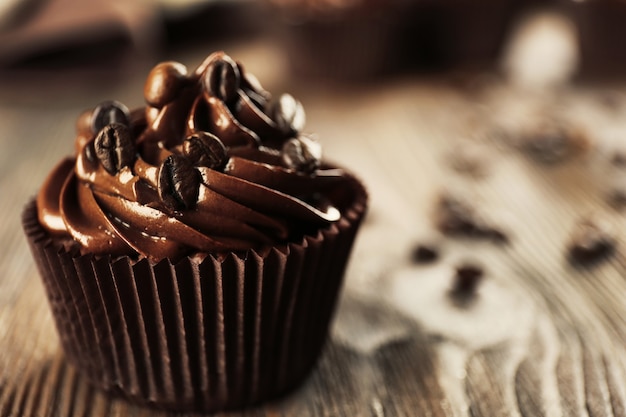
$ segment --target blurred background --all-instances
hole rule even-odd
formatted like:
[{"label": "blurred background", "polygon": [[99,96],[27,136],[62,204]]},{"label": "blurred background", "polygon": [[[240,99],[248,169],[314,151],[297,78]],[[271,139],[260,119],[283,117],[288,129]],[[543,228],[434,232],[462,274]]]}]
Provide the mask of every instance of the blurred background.
[{"label": "blurred background", "polygon": [[[567,65],[560,75],[582,79],[619,79],[626,66],[626,52],[619,42],[624,37],[626,10],[622,2],[614,0],[389,0],[189,0],[83,1],[61,0],[1,0],[0,5],[0,74],[5,92],[15,82],[37,83],[45,78],[43,89],[52,88],[50,79],[64,79],[65,87],[84,86],[85,79],[93,79],[98,74],[98,83],[86,82],[92,87],[99,87],[118,76],[124,77],[160,60],[180,56],[193,50],[223,49],[236,43],[250,45],[265,42],[276,72],[287,64],[289,76],[327,81],[362,82],[409,74],[427,74],[473,70],[501,71],[511,47],[534,21],[534,35],[543,30],[544,38],[535,42],[535,55],[528,56],[519,66]],[[553,17],[548,26],[536,22],[547,15]]]}]

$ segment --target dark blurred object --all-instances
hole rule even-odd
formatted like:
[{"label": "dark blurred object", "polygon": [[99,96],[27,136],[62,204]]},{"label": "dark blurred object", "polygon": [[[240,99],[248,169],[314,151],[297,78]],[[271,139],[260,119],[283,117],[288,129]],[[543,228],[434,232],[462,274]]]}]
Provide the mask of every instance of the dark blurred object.
[{"label": "dark blurred object", "polygon": [[48,1],[28,1],[28,13],[7,11],[7,18],[0,33],[0,66],[7,68],[31,67],[53,69],[81,66],[102,65],[113,68],[120,65],[132,55],[140,55],[149,54],[158,43],[160,28],[158,10],[151,3],[116,0],[52,0]]},{"label": "dark blurred object", "polygon": [[259,35],[265,28],[265,22],[259,18],[265,10],[259,2],[251,0],[198,0],[185,3],[180,1],[172,0],[162,0],[164,23],[164,37],[168,45],[175,47],[183,43],[188,45],[201,44],[210,41],[229,39],[245,39]]},{"label": "dark blurred object", "polygon": [[626,49],[622,43],[626,36],[626,2],[619,0],[566,0],[567,4],[565,10],[571,17],[577,26],[580,55],[580,65],[578,73],[581,78],[623,78],[626,73]]},{"label": "dark blurred object", "polygon": [[439,257],[439,252],[438,248],[434,245],[427,243],[418,243],[413,249],[411,253],[411,259],[414,263],[419,264],[427,264],[435,262]]},{"label": "dark blurred object", "polygon": [[406,32],[402,46],[406,50],[407,64],[413,68],[444,69],[459,67],[469,68],[484,67],[493,64],[499,57],[509,33],[518,14],[528,4],[523,0],[451,0],[441,1],[433,0],[415,2],[407,15],[409,19],[406,23]]},{"label": "dark blurred object", "polygon": [[567,249],[567,255],[570,263],[575,266],[584,267],[589,267],[594,266],[610,257],[616,251],[617,242],[608,225],[598,221],[598,219],[584,218],[577,223],[569,242]]},{"label": "dark blurred object", "polygon": [[269,12],[277,24],[273,29],[278,43],[283,46],[293,73],[298,76],[319,78],[354,79],[368,79],[388,72],[397,68],[399,63],[397,46],[400,27],[405,15],[408,2],[401,0],[393,0],[386,2],[375,0],[367,1],[295,0],[270,0]]}]

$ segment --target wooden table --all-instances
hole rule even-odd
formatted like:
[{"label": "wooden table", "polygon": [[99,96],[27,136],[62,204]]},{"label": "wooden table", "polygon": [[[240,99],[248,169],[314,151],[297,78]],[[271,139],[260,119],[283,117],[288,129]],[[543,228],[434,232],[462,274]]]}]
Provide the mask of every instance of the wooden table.
[{"label": "wooden table", "polygon": [[[314,372],[298,390],[284,399],[234,416],[626,416],[626,246],[626,215],[609,203],[608,195],[625,183],[626,168],[614,160],[615,150],[626,151],[624,88],[572,85],[536,90],[518,88],[505,79],[482,73],[464,77],[403,77],[362,87],[301,82],[285,76],[284,57],[264,41],[181,51],[171,57],[194,67],[209,51],[223,47],[276,94],[287,90],[302,100],[307,110],[308,130],[318,133],[327,156],[345,163],[362,177],[371,192],[371,210],[357,241],[327,348]],[[63,358],[45,296],[20,228],[20,211],[58,159],[73,151],[73,124],[80,111],[108,98],[117,98],[132,106],[140,106],[143,78],[154,62],[141,62],[136,69],[120,70],[120,78],[108,79],[106,72],[92,74],[90,83],[79,77],[42,79],[4,78],[0,107],[0,311],[0,416],[138,416],[167,415],[109,398],[91,388]],[[542,163],[523,151],[516,140],[540,119],[553,117],[586,132],[587,144],[559,163]],[[442,191],[468,200],[486,223],[494,225],[508,237],[509,244],[489,239],[449,237],[438,230],[433,219]],[[567,257],[568,241],[578,221],[591,215],[607,224],[616,241],[615,253],[591,267],[572,266]],[[471,263],[483,268],[484,276],[471,300],[459,303],[450,293],[457,267]],[[412,254],[417,244],[429,244],[440,253],[432,263],[415,263]]]}]

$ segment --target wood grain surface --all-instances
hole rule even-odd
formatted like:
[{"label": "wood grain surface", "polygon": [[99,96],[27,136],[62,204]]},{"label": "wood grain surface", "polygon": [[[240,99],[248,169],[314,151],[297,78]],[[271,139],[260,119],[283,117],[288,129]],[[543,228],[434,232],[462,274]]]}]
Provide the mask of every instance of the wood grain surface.
[{"label": "wood grain surface", "polygon": [[[615,154],[626,155],[626,98],[622,86],[581,86],[573,83],[533,86],[514,84],[510,78],[484,74],[442,77],[404,77],[362,87],[303,83],[285,76],[282,56],[268,44],[228,45],[227,53],[240,60],[273,92],[290,91],[302,101],[307,111],[307,130],[317,133],[327,156],[351,168],[366,182],[371,194],[371,210],[357,241],[328,345],[311,377],[286,398],[233,416],[626,416],[626,215],[610,197],[626,185],[626,168]],[[41,88],[43,81],[16,83],[5,79],[0,105],[0,406],[0,416],[168,416],[109,398],[90,387],[63,358],[45,295],[21,232],[20,211],[58,159],[73,151],[73,124],[80,111],[108,98],[117,98],[132,106],[140,105],[143,78],[152,63],[103,85],[90,85],[75,79]],[[449,236],[440,232],[435,221],[442,192],[468,202],[482,221],[499,229],[509,241]],[[573,265],[567,256],[571,238],[578,224],[589,217],[604,225],[616,249],[593,265]],[[457,268],[471,263],[485,271],[474,295],[460,302],[451,293]],[[556,162],[546,162],[543,146],[529,148],[524,138],[541,136],[543,122],[573,129],[547,151],[556,151]],[[412,255],[417,244],[428,244],[440,254],[433,263],[416,263]],[[185,51],[173,57],[193,67],[211,50]]]}]

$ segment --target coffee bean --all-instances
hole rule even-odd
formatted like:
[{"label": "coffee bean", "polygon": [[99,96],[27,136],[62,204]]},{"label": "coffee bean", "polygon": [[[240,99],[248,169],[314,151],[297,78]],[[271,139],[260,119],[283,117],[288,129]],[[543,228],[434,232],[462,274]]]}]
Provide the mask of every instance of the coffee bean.
[{"label": "coffee bean", "polygon": [[576,266],[581,266],[585,267],[592,266],[609,257],[616,250],[616,241],[612,234],[609,233],[608,227],[590,219],[584,219],[576,225],[576,228],[572,235],[568,248],[568,255],[570,263]]},{"label": "coffee bean", "polygon": [[151,106],[161,108],[174,99],[187,81],[187,69],[183,64],[172,61],[159,63],[151,70],[146,80],[144,87],[144,94],[146,102]]},{"label": "coffee bean", "polygon": [[158,189],[161,199],[165,205],[174,210],[178,210],[187,209],[193,207],[197,201],[201,179],[200,174],[186,158],[173,154],[165,159],[160,168],[158,183]]},{"label": "coffee bean", "polygon": [[549,164],[558,162],[564,160],[570,152],[570,145],[568,136],[564,132],[556,131],[546,131],[527,138],[524,144],[526,152],[533,158],[539,162]]},{"label": "coffee bean", "polygon": [[102,165],[109,174],[114,175],[125,166],[130,166],[134,161],[136,152],[129,126],[118,123],[113,123],[105,126],[99,133],[94,142],[94,146],[96,155]]},{"label": "coffee bean", "polygon": [[97,132],[92,132],[92,118],[93,110],[89,109],[82,112],[79,116],[76,122],[76,132],[80,135],[90,135]]},{"label": "coffee bean", "polygon": [[420,264],[430,263],[436,261],[439,256],[437,248],[433,246],[426,244],[417,244],[413,249],[411,256],[413,262]]},{"label": "coffee bean", "polygon": [[228,159],[225,146],[217,136],[207,132],[199,132],[187,137],[183,143],[183,153],[194,166],[204,166],[216,170],[221,170],[225,165]]},{"label": "coffee bean", "polygon": [[485,272],[479,266],[471,264],[465,264],[457,267],[452,289],[452,293],[469,295],[474,294]]},{"label": "coffee bean", "polygon": [[556,165],[576,156],[587,150],[589,146],[589,142],[587,137],[583,131],[579,129],[564,123],[552,122],[545,122],[534,127],[517,139],[520,147],[531,159],[538,163],[548,165]]},{"label": "coffee bean", "polygon": [[96,162],[97,158],[94,145],[94,142],[90,141],[84,145],[85,156],[89,162]]},{"label": "coffee bean", "polygon": [[238,100],[238,92],[240,85],[240,73],[237,64],[229,57],[225,55],[208,64],[204,78],[204,83],[205,87],[210,94],[222,100],[228,105]]},{"label": "coffee bean", "polygon": [[449,194],[444,194],[439,198],[437,212],[437,217],[436,221],[438,229],[444,234],[452,236],[464,236],[473,237],[480,235],[481,223],[473,207],[467,202]]},{"label": "coffee bean", "polygon": [[91,129],[94,134],[99,132],[106,126],[112,123],[117,123],[128,126],[130,125],[130,111],[125,105],[117,101],[104,101],[95,108],[91,116]]},{"label": "coffee bean", "polygon": [[457,307],[469,307],[476,299],[476,295],[478,287],[484,276],[484,271],[480,266],[470,263],[466,263],[456,267],[455,276],[454,274],[452,285],[448,293],[450,299]]},{"label": "coffee bean", "polygon": [[304,127],[306,119],[304,108],[300,102],[288,94],[283,94],[279,99],[272,107],[270,117],[274,120],[280,131],[286,135],[291,136],[297,135]]},{"label": "coffee bean", "polygon": [[477,239],[489,240],[498,244],[509,244],[509,239],[508,235],[497,227],[488,223],[478,214],[476,210],[469,202],[447,193],[443,193],[439,198],[435,217],[436,228],[444,234],[451,237],[463,237]]},{"label": "coffee bean", "polygon": [[311,174],[320,166],[321,158],[321,145],[312,139],[305,136],[300,136],[297,138],[293,138],[285,142],[282,149],[282,160],[286,167],[290,168],[302,173]]}]

